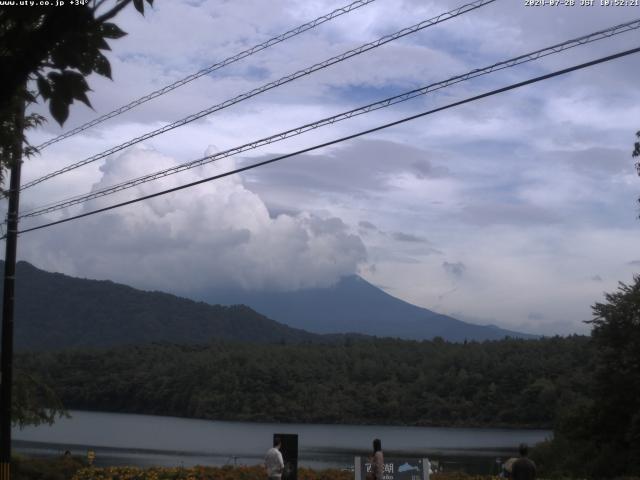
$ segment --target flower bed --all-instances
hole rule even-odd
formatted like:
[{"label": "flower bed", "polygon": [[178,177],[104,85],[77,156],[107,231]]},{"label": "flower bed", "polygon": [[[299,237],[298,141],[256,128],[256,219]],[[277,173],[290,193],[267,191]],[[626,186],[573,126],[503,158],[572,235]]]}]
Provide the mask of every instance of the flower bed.
[{"label": "flower bed", "polygon": [[[145,469],[132,467],[83,468],[77,471],[72,480],[265,480],[264,470],[261,466],[219,467],[198,467],[187,468],[168,468],[154,467]],[[299,468],[298,473],[298,480],[353,480],[354,476],[353,472],[335,469],[319,470],[313,470],[305,468]],[[472,476],[461,473],[442,473],[432,475],[431,480],[498,480],[498,477],[484,476]]]},{"label": "flower bed", "polygon": [[[88,467],[83,464],[83,459],[77,458],[37,459],[16,456],[13,460],[12,473],[12,480],[265,480],[266,476],[263,467],[258,465],[254,466],[194,467],[187,468],[177,467],[152,467],[148,468],[130,467]],[[336,469],[316,470],[304,468],[298,468],[298,480],[353,480],[354,472]],[[431,480],[499,480],[498,477],[473,475],[452,472],[431,475]]]},{"label": "flower bed", "polygon": [[[73,476],[73,480],[264,480],[265,476],[264,468],[257,466],[243,467],[245,466],[235,467],[228,466],[222,467],[198,467],[182,468],[176,467],[170,468],[154,467],[145,469],[130,467],[82,468]],[[353,480],[353,472],[332,469],[317,471],[304,468],[299,468],[298,473],[298,480]]]}]

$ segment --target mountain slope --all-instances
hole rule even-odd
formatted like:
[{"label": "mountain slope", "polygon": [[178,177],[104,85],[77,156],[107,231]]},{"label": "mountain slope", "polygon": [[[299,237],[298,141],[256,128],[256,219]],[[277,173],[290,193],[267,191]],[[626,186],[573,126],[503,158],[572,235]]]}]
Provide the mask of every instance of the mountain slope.
[{"label": "mountain slope", "polygon": [[450,341],[475,340],[479,341],[501,339],[507,336],[523,338],[535,338],[535,336],[506,330],[493,326],[472,324],[413,305],[392,296],[367,282],[358,275],[343,277],[335,286],[287,292],[251,292],[235,290],[213,291],[197,296],[204,301],[229,305],[240,303],[247,305],[278,321],[294,327],[317,333],[342,333],[351,332],[371,335],[396,337],[406,339],[431,339],[438,336]]},{"label": "mountain slope", "polygon": [[[319,341],[319,336],[280,324],[242,305],[227,307],[202,303],[159,292],[146,292],[108,281],[86,280],[40,270],[26,262],[18,262],[16,278],[15,345],[17,350],[50,350],[74,347],[99,347],[157,342],[184,343],[205,343],[212,339],[261,342],[296,342]],[[0,267],[4,267],[4,262],[0,261]]]}]

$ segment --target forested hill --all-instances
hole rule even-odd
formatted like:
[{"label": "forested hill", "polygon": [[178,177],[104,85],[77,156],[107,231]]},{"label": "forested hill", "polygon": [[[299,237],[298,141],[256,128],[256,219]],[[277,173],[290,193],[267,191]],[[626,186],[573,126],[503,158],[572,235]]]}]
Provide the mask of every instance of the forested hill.
[{"label": "forested hill", "polygon": [[99,351],[83,351],[21,355],[16,358],[16,367],[34,373],[55,389],[67,408],[177,416],[223,420],[464,426],[551,427],[557,413],[575,404],[584,393],[592,350],[587,336],[533,340],[507,340],[477,343],[448,343],[440,340],[419,342],[385,339],[346,339],[342,344],[288,345],[256,345],[216,343],[208,346],[160,345]]},{"label": "forested hill", "polygon": [[[167,342],[191,344],[208,342],[212,339],[259,342],[311,342],[324,341],[323,337],[275,322],[245,306],[214,306],[158,292],[146,292],[108,281],[86,280],[40,270],[25,262],[19,262],[17,266],[16,294],[15,343],[17,350],[46,350],[76,347],[100,347],[157,342]],[[0,267],[4,268],[4,262],[0,262]]]}]

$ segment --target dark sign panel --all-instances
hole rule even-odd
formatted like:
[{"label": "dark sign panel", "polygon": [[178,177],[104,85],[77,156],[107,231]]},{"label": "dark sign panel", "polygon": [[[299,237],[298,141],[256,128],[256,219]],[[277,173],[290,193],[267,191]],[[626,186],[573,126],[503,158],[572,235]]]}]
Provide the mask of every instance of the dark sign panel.
[{"label": "dark sign panel", "polygon": [[284,471],[282,475],[282,480],[297,480],[298,456],[298,434],[274,434],[274,441],[277,436],[281,439],[281,448],[280,450],[282,454],[284,463],[285,464]]}]

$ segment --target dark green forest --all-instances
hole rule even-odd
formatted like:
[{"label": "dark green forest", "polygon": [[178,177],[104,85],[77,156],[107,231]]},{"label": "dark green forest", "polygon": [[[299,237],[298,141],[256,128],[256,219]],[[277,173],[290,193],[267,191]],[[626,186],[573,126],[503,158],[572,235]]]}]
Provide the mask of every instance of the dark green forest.
[{"label": "dark green forest", "polygon": [[57,392],[66,408],[167,415],[222,420],[463,426],[552,427],[557,411],[578,401],[584,390],[591,357],[590,341],[586,336],[529,340],[509,340],[459,344],[439,340],[416,342],[387,339],[345,339],[341,344],[271,345],[215,343],[204,346],[157,345],[101,350],[68,351],[59,353],[21,354],[16,360],[20,368],[36,373]]}]

